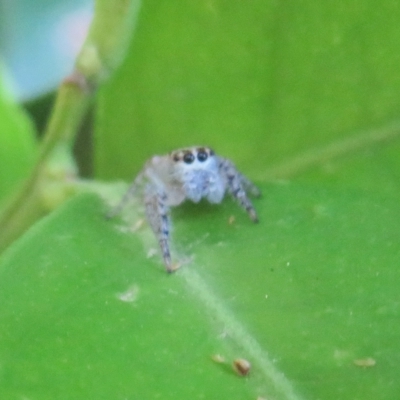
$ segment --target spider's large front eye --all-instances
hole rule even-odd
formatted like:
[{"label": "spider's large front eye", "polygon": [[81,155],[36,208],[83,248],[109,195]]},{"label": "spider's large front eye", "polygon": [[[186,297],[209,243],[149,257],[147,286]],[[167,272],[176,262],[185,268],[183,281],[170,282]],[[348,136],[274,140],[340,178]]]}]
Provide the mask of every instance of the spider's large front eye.
[{"label": "spider's large front eye", "polygon": [[185,153],[183,157],[183,161],[187,164],[191,164],[194,161],[195,157],[192,152],[188,152],[186,153]]},{"label": "spider's large front eye", "polygon": [[208,156],[207,152],[203,149],[202,149],[198,151],[197,157],[200,162],[204,162],[208,157]]}]

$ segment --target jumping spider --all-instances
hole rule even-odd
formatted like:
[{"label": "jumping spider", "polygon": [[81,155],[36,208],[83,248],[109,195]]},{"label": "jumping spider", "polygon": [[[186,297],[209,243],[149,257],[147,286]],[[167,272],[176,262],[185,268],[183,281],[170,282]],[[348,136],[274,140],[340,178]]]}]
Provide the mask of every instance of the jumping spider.
[{"label": "jumping spider", "polygon": [[143,193],[147,219],[160,245],[164,262],[167,272],[172,272],[176,269],[172,266],[169,244],[170,222],[169,207],[176,206],[188,199],[197,203],[204,197],[211,203],[220,203],[227,190],[243,209],[245,209],[253,222],[258,222],[258,218],[255,210],[246,193],[259,197],[261,193],[258,188],[249,180],[239,172],[231,161],[216,155],[210,147],[196,147],[198,146],[176,150],[164,156],[154,156],[146,162],[142,170],[138,175],[118,205],[109,213],[108,218],[118,214],[138,189],[144,187]]}]

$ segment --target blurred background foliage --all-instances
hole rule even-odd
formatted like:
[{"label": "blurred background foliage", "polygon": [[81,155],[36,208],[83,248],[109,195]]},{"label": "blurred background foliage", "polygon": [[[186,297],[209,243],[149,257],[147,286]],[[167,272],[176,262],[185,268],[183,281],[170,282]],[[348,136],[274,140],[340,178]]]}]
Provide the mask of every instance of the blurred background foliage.
[{"label": "blurred background foliage", "polygon": [[[398,129],[398,95],[400,87],[399,54],[396,50],[400,40],[400,32],[397,27],[398,5],[392,1],[384,1],[377,10],[373,1],[325,2],[306,1],[286,7],[278,2],[259,0],[246,7],[241,2],[206,1],[182,5],[178,2],[160,3],[151,0],[144,2],[136,34],[124,65],[100,93],[96,124],[95,171],[100,178],[131,177],[151,154],[193,143],[205,143],[213,146],[222,154],[231,157],[252,176],[262,179],[278,177],[291,178],[302,173],[301,180],[380,190],[399,189],[399,140],[382,147],[378,135]],[[336,155],[344,156],[338,163],[331,154],[318,154],[332,144],[343,147]],[[299,157],[313,169],[293,167],[286,171]],[[348,138],[357,138],[358,148],[346,143]]]},{"label": "blurred background foliage", "polygon": [[[86,176],[91,173],[102,179],[131,178],[150,155],[193,143],[210,144],[219,152],[235,159],[238,164],[259,180],[300,176],[301,180],[388,191],[398,190],[398,139],[382,147],[381,142],[396,135],[398,122],[399,62],[398,46],[400,33],[397,27],[398,5],[392,1],[384,1],[377,11],[373,2],[355,0],[344,3],[319,3],[311,1],[284,7],[277,2],[260,0],[245,8],[240,2],[206,1],[182,5],[178,2],[161,3],[150,0],[143,3],[136,32],[123,65],[100,91],[95,111],[93,144],[88,125],[80,136],[79,163]],[[46,95],[70,70],[89,23],[91,12],[91,2],[39,2],[34,5],[20,1],[0,3],[1,50],[9,79],[18,97],[25,100],[39,131],[44,129],[52,98]],[[94,145],[94,162],[82,148]],[[323,153],[332,143],[334,148],[331,153]],[[347,144],[348,138],[355,138],[356,144]],[[335,159],[338,155],[343,156],[338,163]]]}]

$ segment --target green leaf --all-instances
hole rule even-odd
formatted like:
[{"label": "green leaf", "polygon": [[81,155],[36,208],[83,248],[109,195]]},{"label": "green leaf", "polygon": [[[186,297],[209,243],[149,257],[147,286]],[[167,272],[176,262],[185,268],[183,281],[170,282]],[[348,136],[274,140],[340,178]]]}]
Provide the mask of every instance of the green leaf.
[{"label": "green leaf", "polygon": [[16,105],[14,100],[10,94],[6,89],[1,74],[0,76],[0,159],[1,163],[0,174],[0,201],[8,195],[27,175],[29,170],[32,166],[36,152],[35,132],[32,123],[24,112]]},{"label": "green leaf", "polygon": [[[174,211],[174,260],[193,259],[172,275],[165,273],[159,253],[150,257],[157,244],[146,224],[132,231],[123,220],[105,220],[104,215],[108,207],[94,195],[79,196],[39,223],[5,253],[0,264],[0,397],[10,399],[85,399],[89,398],[122,399],[152,398],[179,399],[188,398],[249,399],[264,398],[285,399],[317,398],[334,399],[395,398],[400,389],[396,370],[400,360],[399,325],[400,304],[397,283],[399,278],[398,199],[296,185],[264,185],[264,199],[254,201],[262,221],[254,226],[233,202],[227,201],[220,206],[188,205]],[[250,360],[252,367],[248,377],[236,376],[230,365],[236,357]],[[128,214],[136,221],[141,218],[135,206]],[[376,366],[360,367],[353,363],[368,363],[369,357]],[[225,358],[224,364],[213,361],[217,354]]]},{"label": "green leaf", "polygon": [[390,0],[380,1],[378,14],[373,0],[320,3],[310,0],[292,4],[255,0],[251,4],[235,1],[165,2],[150,0],[144,2],[133,44],[123,67],[101,93],[96,123],[96,170],[99,177],[131,179],[148,157],[170,151],[177,147],[199,144],[212,145],[219,154],[233,159],[246,173],[261,180],[276,178],[291,178],[300,175],[303,181],[329,183],[399,194],[400,153],[398,98],[400,87],[399,53],[398,4]]}]

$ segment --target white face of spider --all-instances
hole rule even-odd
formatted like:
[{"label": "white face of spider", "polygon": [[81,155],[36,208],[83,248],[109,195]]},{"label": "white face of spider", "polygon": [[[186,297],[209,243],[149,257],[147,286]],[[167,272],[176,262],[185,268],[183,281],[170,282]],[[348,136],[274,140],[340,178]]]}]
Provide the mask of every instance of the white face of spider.
[{"label": "white face of spider", "polygon": [[203,197],[212,203],[219,203],[223,198],[226,186],[225,180],[221,175],[219,169],[219,159],[209,147],[199,147],[182,148],[172,152],[168,156],[153,158],[152,164],[157,174],[156,180],[163,184],[165,190],[172,204],[178,204],[186,198],[194,202],[199,202]]},{"label": "white face of spider", "polygon": [[194,202],[198,202],[203,197],[212,203],[218,203],[222,200],[225,190],[225,183],[219,171],[219,162],[218,157],[214,154],[213,150],[207,147],[193,147],[189,148],[181,149],[175,151],[170,154],[173,164],[173,178],[182,184],[186,197]]}]

